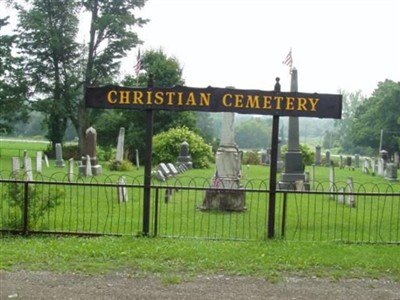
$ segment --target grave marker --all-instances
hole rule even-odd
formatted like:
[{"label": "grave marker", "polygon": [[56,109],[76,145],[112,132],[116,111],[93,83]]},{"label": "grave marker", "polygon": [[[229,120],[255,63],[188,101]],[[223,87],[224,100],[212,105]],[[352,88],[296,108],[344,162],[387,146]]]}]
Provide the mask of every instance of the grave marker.
[{"label": "grave marker", "polygon": [[121,162],[123,162],[124,150],[124,146],[125,128],[123,127],[121,127],[119,131],[117,146],[116,157],[116,161]]},{"label": "grave marker", "polygon": [[55,147],[56,153],[56,167],[60,167],[61,168],[65,166],[62,153],[62,145],[60,143],[56,143]]},{"label": "grave marker", "polygon": [[123,176],[118,180],[119,187],[118,185],[118,202],[120,203],[124,202],[128,202],[128,191],[126,185],[127,183],[126,178],[127,177]]},{"label": "grave marker", "polygon": [[39,151],[37,152],[36,153],[36,172],[38,173],[42,173],[42,153],[43,152]]}]

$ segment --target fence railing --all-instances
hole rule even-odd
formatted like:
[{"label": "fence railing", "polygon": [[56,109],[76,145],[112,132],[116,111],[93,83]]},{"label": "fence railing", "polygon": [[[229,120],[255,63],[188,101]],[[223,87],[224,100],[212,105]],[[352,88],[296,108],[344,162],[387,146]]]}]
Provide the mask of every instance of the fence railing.
[{"label": "fence railing", "polygon": [[[245,194],[245,209],[239,212],[202,209],[207,191],[211,190],[218,193],[225,193],[224,189],[211,187],[209,180],[201,178],[181,178],[163,183],[154,182],[151,188],[150,216],[143,215],[143,177],[129,178],[122,184],[119,177],[109,177],[100,183],[93,179],[80,179],[74,182],[63,180],[37,178],[31,181],[8,179],[0,179],[0,231],[25,234],[44,233],[88,235],[142,235],[144,222],[150,223],[150,235],[165,237],[181,237],[236,240],[264,240],[267,236],[269,201],[269,180],[251,180],[246,182],[240,191]],[[351,187],[345,183],[330,184],[320,182],[311,191],[277,190],[275,200],[275,220],[274,237],[279,239],[313,241],[336,241],[383,243],[400,243],[400,192],[395,190],[392,185],[359,184],[355,183]]]}]

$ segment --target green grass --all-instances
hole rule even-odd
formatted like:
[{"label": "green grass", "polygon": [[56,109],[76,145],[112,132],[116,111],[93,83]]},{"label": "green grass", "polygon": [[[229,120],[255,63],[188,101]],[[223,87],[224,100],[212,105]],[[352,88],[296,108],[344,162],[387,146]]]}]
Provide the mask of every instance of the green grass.
[{"label": "green grass", "polygon": [[151,274],[163,277],[166,283],[172,283],[201,274],[221,274],[262,277],[274,281],[286,276],[312,276],[328,278],[335,280],[343,278],[366,278],[400,280],[400,265],[399,246],[389,245],[355,245],[327,242],[310,243],[277,241],[255,242],[211,241],[150,238],[109,237],[89,238],[64,238],[35,236],[30,238],[14,237],[2,237],[0,245],[0,269],[10,271],[22,270],[65,272],[77,272],[87,274],[110,274],[121,271],[131,276],[145,276]]}]

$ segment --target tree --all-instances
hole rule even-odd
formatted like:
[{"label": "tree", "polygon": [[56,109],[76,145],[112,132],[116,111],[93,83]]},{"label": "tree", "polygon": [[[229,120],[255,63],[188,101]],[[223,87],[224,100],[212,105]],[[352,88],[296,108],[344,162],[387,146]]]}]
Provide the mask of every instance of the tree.
[{"label": "tree", "polygon": [[77,1],[67,1],[61,5],[57,1],[39,0],[25,1],[27,5],[14,4],[19,13],[18,36],[18,48],[24,61],[24,71],[32,96],[31,100],[33,108],[45,114],[48,131],[47,135],[54,148],[56,143],[62,143],[68,119],[74,117],[73,104],[73,93],[76,89],[77,83],[76,74],[78,54],[78,45],[75,41],[79,22]]},{"label": "tree", "polygon": [[360,147],[363,147],[364,151],[368,151],[370,155],[377,154],[380,142],[380,134],[381,130],[387,133],[383,142],[382,148],[392,153],[399,150],[400,124],[400,82],[396,82],[386,79],[385,81],[379,82],[371,97],[358,106],[355,112],[349,136],[354,143]]},{"label": "tree", "polygon": [[235,141],[241,148],[254,149],[265,149],[270,142],[271,138],[271,120],[266,118],[258,117],[253,117],[248,120],[241,123],[235,127]]},{"label": "tree", "polygon": [[354,141],[351,136],[351,128],[357,108],[365,101],[365,97],[363,96],[361,91],[357,91],[353,93],[349,93],[345,91],[339,91],[339,93],[343,95],[342,110],[342,119],[338,120],[335,120],[334,125],[335,133],[333,134],[339,138],[338,142],[342,151],[345,152],[350,153],[354,151],[355,145]]},{"label": "tree", "polygon": [[[141,154],[145,152],[145,146],[144,142],[146,133],[146,115],[144,111],[123,109],[119,110],[114,109],[112,112],[104,112],[96,123],[96,127],[98,132],[98,141],[101,146],[112,146],[116,145],[116,137],[120,127],[124,127],[126,132],[125,143],[128,153],[134,154],[137,148]],[[149,50],[143,53],[142,58],[142,68],[143,72],[136,78],[132,76],[127,76],[120,84],[124,86],[147,86],[148,74],[154,74],[155,87],[170,87],[183,84],[181,68],[177,59],[173,57],[168,57],[160,48],[159,50]],[[155,110],[154,114],[153,131],[155,135],[161,132],[180,126],[184,126],[196,132],[196,118],[194,112],[184,111],[180,112],[174,111],[165,111]],[[132,159],[135,157],[131,156],[128,158]]]},{"label": "tree", "polygon": [[[142,26],[147,23],[147,20],[135,16],[134,10],[143,7],[146,0],[115,0],[111,1],[103,0],[82,0],[82,4],[84,8],[90,15],[90,25],[89,38],[83,84],[89,86],[111,83],[113,77],[119,70],[120,64],[119,60],[125,56],[127,52],[141,42],[136,33],[131,30],[135,26]],[[90,113],[91,111],[85,108],[83,96],[78,103],[78,115],[72,121],[78,133],[80,144],[80,151],[83,152],[83,148],[85,136],[85,131],[94,120],[94,116]]]},{"label": "tree", "polygon": [[185,140],[189,145],[189,150],[191,155],[194,168],[208,168],[213,157],[211,147],[205,143],[202,137],[187,128],[188,127],[181,127],[173,128],[165,132],[160,133],[153,138],[154,147],[153,148],[154,153],[153,158],[153,163],[156,164],[163,162],[175,162],[180,152],[181,145]]},{"label": "tree", "polygon": [[[13,124],[17,121],[26,121],[28,116],[27,97],[27,84],[24,79],[23,75],[23,71],[20,65],[20,59],[12,54],[12,50],[14,46],[16,38],[16,35],[2,35],[0,37],[0,134],[9,133],[12,131]],[[3,27],[8,25],[8,17],[6,18],[0,19],[0,32]]]}]

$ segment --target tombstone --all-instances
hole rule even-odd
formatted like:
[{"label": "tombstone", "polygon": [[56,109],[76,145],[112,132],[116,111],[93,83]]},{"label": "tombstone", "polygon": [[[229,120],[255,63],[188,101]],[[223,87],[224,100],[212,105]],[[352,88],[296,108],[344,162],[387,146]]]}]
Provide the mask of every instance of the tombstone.
[{"label": "tombstone", "polygon": [[359,154],[355,154],[355,168],[359,168],[360,166],[360,155]]},{"label": "tombstone", "polygon": [[158,167],[158,170],[160,170],[165,178],[167,179],[171,177],[172,175],[171,171],[169,169],[166,165],[165,163],[160,163]]},{"label": "tombstone", "polygon": [[341,154],[339,157],[339,168],[342,169],[343,169],[344,164],[343,161],[343,157]]},{"label": "tombstone", "polygon": [[30,157],[29,156],[25,156],[27,157],[24,157],[24,163],[26,175],[27,176],[26,180],[29,181],[33,181],[33,177],[32,162]]},{"label": "tombstone", "polygon": [[60,143],[56,143],[55,147],[56,153],[56,167],[63,167],[65,166],[62,154],[62,145]]},{"label": "tombstone", "polygon": [[331,193],[329,198],[333,200],[335,199],[335,195],[334,193],[336,189],[335,172],[335,167],[332,165],[330,168],[330,180],[329,178],[330,185],[329,189],[330,193]]},{"label": "tombstone", "polygon": [[126,183],[126,178],[127,177],[123,176],[118,180],[119,187],[118,185],[118,202],[120,203],[124,202],[128,202],[128,191],[126,186],[127,182]]},{"label": "tombstone", "polygon": [[365,158],[363,164],[363,173],[365,174],[369,174],[370,164],[369,159],[367,158]]},{"label": "tombstone", "polygon": [[397,169],[399,169],[400,167],[400,157],[399,152],[394,152],[394,163]]},{"label": "tombstone", "polygon": [[49,163],[47,155],[45,153],[44,158],[45,164],[47,168],[49,167]]},{"label": "tombstone", "polygon": [[378,161],[378,176],[384,176],[385,174],[385,169],[384,167],[385,163],[383,158],[380,158]]},{"label": "tombstone", "polygon": [[316,149],[315,156],[315,165],[319,166],[320,164],[321,166],[321,146],[317,145],[315,149]]},{"label": "tombstone", "polygon": [[87,155],[86,158],[86,165],[80,166],[84,168],[84,171],[82,175],[87,176],[93,176],[92,171],[91,160],[89,155]]},{"label": "tombstone", "polygon": [[351,168],[352,164],[352,157],[351,156],[347,156],[346,159],[346,166],[347,168]]},{"label": "tombstone", "polygon": [[[355,195],[348,195],[347,199],[347,203],[345,203],[351,207],[356,207],[356,199]],[[352,176],[347,178],[347,183],[349,191],[349,193],[353,193],[354,191],[354,185]]]},{"label": "tombstone", "polygon": [[331,165],[330,151],[328,151],[330,150],[326,151],[325,158],[325,165],[326,167],[330,167]]},{"label": "tombstone", "polygon": [[261,163],[262,165],[266,165],[267,163],[267,155],[266,151],[262,151],[261,154]]},{"label": "tombstone", "polygon": [[72,158],[71,157],[68,161],[68,181],[71,182],[74,180],[74,159]]},{"label": "tombstone", "polygon": [[117,143],[116,160],[116,161],[121,162],[123,162],[124,154],[124,143],[125,131],[124,127],[121,127],[119,131],[118,139]]},{"label": "tombstone", "polygon": [[36,153],[36,172],[38,173],[42,173],[42,153],[43,152],[39,151],[37,152]]},{"label": "tombstone", "polygon": [[135,154],[136,160],[136,165],[138,171],[139,168],[139,153],[137,148],[135,151],[136,156]]},{"label": "tombstone", "polygon": [[19,157],[12,157],[12,175],[15,179],[19,174],[20,170],[21,167],[20,166],[20,161]]},{"label": "tombstone", "polygon": [[172,175],[173,176],[175,176],[179,174],[179,173],[175,166],[171,163],[167,163],[167,167]]},{"label": "tombstone", "polygon": [[220,140],[220,145],[216,154],[216,173],[212,182],[219,181],[218,189],[207,190],[205,196],[203,203],[199,208],[203,210],[240,211],[245,211],[245,193],[240,184],[241,170],[241,155],[239,150],[234,141],[234,113],[230,112],[224,112]]},{"label": "tombstone", "polygon": [[[94,176],[101,175],[102,171],[102,166],[98,164],[96,149],[97,145],[97,132],[93,127],[89,127],[86,131],[85,146],[85,156],[82,157],[82,164],[79,168],[79,174],[85,176]],[[88,165],[90,165],[90,171],[89,173]]]},{"label": "tombstone", "polygon": [[388,181],[393,181],[397,182],[398,181],[397,176],[397,166],[393,163],[388,163],[387,166],[386,170],[386,174],[385,179],[390,180]]},{"label": "tombstone", "polygon": [[162,182],[166,181],[166,179],[162,171],[161,170],[157,170],[155,173],[155,176],[157,180]]},{"label": "tombstone", "polygon": [[180,152],[179,155],[177,159],[177,165],[179,165],[183,164],[189,169],[191,169],[193,165],[191,156],[189,150],[189,144],[185,141],[181,144],[180,148]]},{"label": "tombstone", "polygon": [[311,186],[311,189],[314,190],[315,188],[315,180],[316,180],[315,176],[316,172],[316,167],[314,163],[312,166]]}]

